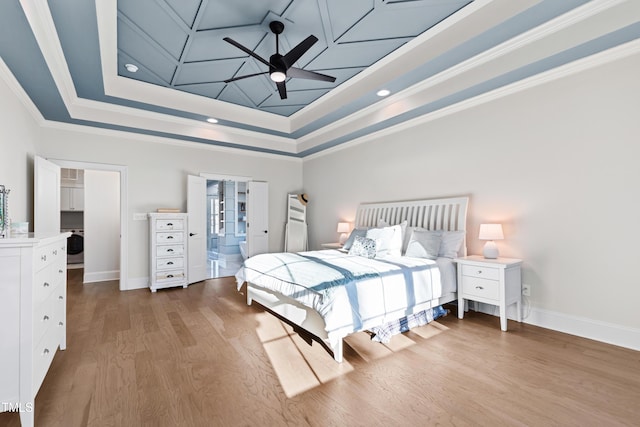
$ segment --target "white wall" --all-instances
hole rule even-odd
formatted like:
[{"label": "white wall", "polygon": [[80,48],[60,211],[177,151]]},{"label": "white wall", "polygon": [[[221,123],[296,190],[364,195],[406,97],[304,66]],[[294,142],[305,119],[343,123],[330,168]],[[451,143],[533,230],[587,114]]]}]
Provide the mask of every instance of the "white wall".
[{"label": "white wall", "polygon": [[118,280],[120,271],[120,172],[85,170],[84,177],[85,204],[84,211],[84,283]]},{"label": "white wall", "polygon": [[313,202],[309,206],[311,244],[317,248],[320,243],[337,241],[336,225],[339,220],[352,220],[359,202],[391,201],[464,195],[470,196],[468,240],[470,253],[481,253],[482,243],[476,237],[481,222],[500,222],[504,224],[505,240],[498,243],[502,255],[524,259],[523,282],[531,285],[531,304],[537,317],[547,315],[568,321],[588,320],[593,327],[610,326],[628,328],[640,349],[640,319],[637,308],[640,292],[636,268],[640,255],[638,240],[640,233],[640,142],[640,78],[640,55],[631,57],[537,87],[383,137],[373,137],[369,142],[304,160],[304,187]]},{"label": "white wall", "polygon": [[129,270],[129,286],[145,286],[148,275],[148,225],[146,221],[133,221],[133,213],[155,212],[158,207],[177,207],[186,212],[187,175],[205,173],[252,177],[253,180],[269,181],[270,251],[282,250],[286,217],[286,198],[288,193],[299,189],[302,185],[302,160],[217,148],[200,144],[169,143],[161,138],[133,136],[125,133],[108,131],[100,132],[90,128],[63,126],[63,129],[40,127],[37,148],[39,155],[55,159],[127,166],[128,190]]},{"label": "white wall", "polygon": [[3,78],[9,79],[14,87],[13,76],[8,77],[4,71],[5,64],[0,60],[0,120],[0,183],[10,190],[9,199],[9,214],[13,221],[29,221],[31,230],[33,230],[33,158],[35,151],[35,143],[37,136],[37,125],[28,111],[18,100],[17,96]]}]

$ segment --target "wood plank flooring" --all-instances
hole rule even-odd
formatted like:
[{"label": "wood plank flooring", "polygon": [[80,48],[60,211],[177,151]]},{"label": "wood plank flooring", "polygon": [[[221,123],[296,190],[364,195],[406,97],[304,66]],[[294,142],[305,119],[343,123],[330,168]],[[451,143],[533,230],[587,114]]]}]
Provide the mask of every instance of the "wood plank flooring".
[{"label": "wood plank flooring", "polygon": [[[162,290],[152,294],[147,290],[119,292],[115,282],[81,285],[82,270],[69,270],[68,349],[57,354],[36,399],[36,426],[361,426],[452,425],[593,426],[640,425],[640,353],[511,321],[507,334],[499,330],[499,318],[472,312],[459,321],[454,312],[434,323],[396,337],[387,346],[371,342],[364,332],[350,338],[345,346],[345,364],[336,364],[328,353],[316,343],[310,347],[288,327],[255,305],[247,307],[232,278],[215,279],[182,288]],[[1,426],[19,426],[19,416],[15,413],[0,413]]]}]

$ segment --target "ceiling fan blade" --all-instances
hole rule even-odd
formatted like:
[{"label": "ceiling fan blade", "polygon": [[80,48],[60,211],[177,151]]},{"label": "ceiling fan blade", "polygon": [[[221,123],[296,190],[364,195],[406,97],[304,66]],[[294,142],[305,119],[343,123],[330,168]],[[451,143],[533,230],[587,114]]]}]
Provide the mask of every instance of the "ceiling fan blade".
[{"label": "ceiling fan blade", "polygon": [[271,68],[273,68],[273,66],[266,60],[255,53],[234,40],[228,37],[226,37],[222,39],[248,54],[261,62]]},{"label": "ceiling fan blade", "polygon": [[318,38],[312,35],[311,35],[297,45],[282,58],[285,64],[288,68],[292,67],[295,62],[315,44],[318,40]]},{"label": "ceiling fan blade", "polygon": [[278,82],[276,83],[280,96],[280,97],[282,100],[287,99],[287,95],[286,86],[284,81],[280,82]]},{"label": "ceiling fan blade", "polygon": [[268,72],[260,72],[262,73],[257,73],[246,75],[235,77],[230,79],[224,80],[225,83],[229,83],[235,81],[247,78],[261,75],[268,74]]},{"label": "ceiling fan blade", "polygon": [[300,78],[314,80],[330,82],[335,82],[336,78],[334,77],[319,73],[298,68],[293,67],[287,70],[287,76],[294,78]]}]

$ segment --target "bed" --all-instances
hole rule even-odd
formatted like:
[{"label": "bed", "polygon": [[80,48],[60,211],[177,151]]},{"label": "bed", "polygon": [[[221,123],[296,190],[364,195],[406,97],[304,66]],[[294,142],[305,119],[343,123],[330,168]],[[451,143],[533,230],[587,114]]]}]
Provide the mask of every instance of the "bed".
[{"label": "bed", "polygon": [[[352,333],[380,326],[424,312],[456,299],[456,276],[453,258],[466,255],[466,224],[468,197],[362,204],[357,209],[354,229],[344,247],[350,250],[327,250],[292,253],[277,253],[257,255],[246,260],[236,276],[239,291],[246,282],[247,305],[255,301],[272,313],[293,326],[303,338],[316,340],[330,350],[336,362],[342,362],[343,338]],[[425,246],[428,253],[423,255]]]}]

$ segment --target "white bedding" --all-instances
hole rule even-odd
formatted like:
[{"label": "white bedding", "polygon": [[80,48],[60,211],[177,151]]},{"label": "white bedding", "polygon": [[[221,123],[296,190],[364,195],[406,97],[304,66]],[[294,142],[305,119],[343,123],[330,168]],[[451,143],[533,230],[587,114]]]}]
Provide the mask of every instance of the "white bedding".
[{"label": "white bedding", "polygon": [[449,258],[439,258],[435,261],[427,259],[403,257],[387,257],[383,259],[372,259],[350,255],[334,250],[309,252],[264,254],[248,258],[236,276],[238,288],[246,281],[254,285],[280,293],[316,310],[324,319],[329,340],[333,345],[345,335],[370,328],[430,308],[433,300],[456,290],[455,279],[455,267]]}]

